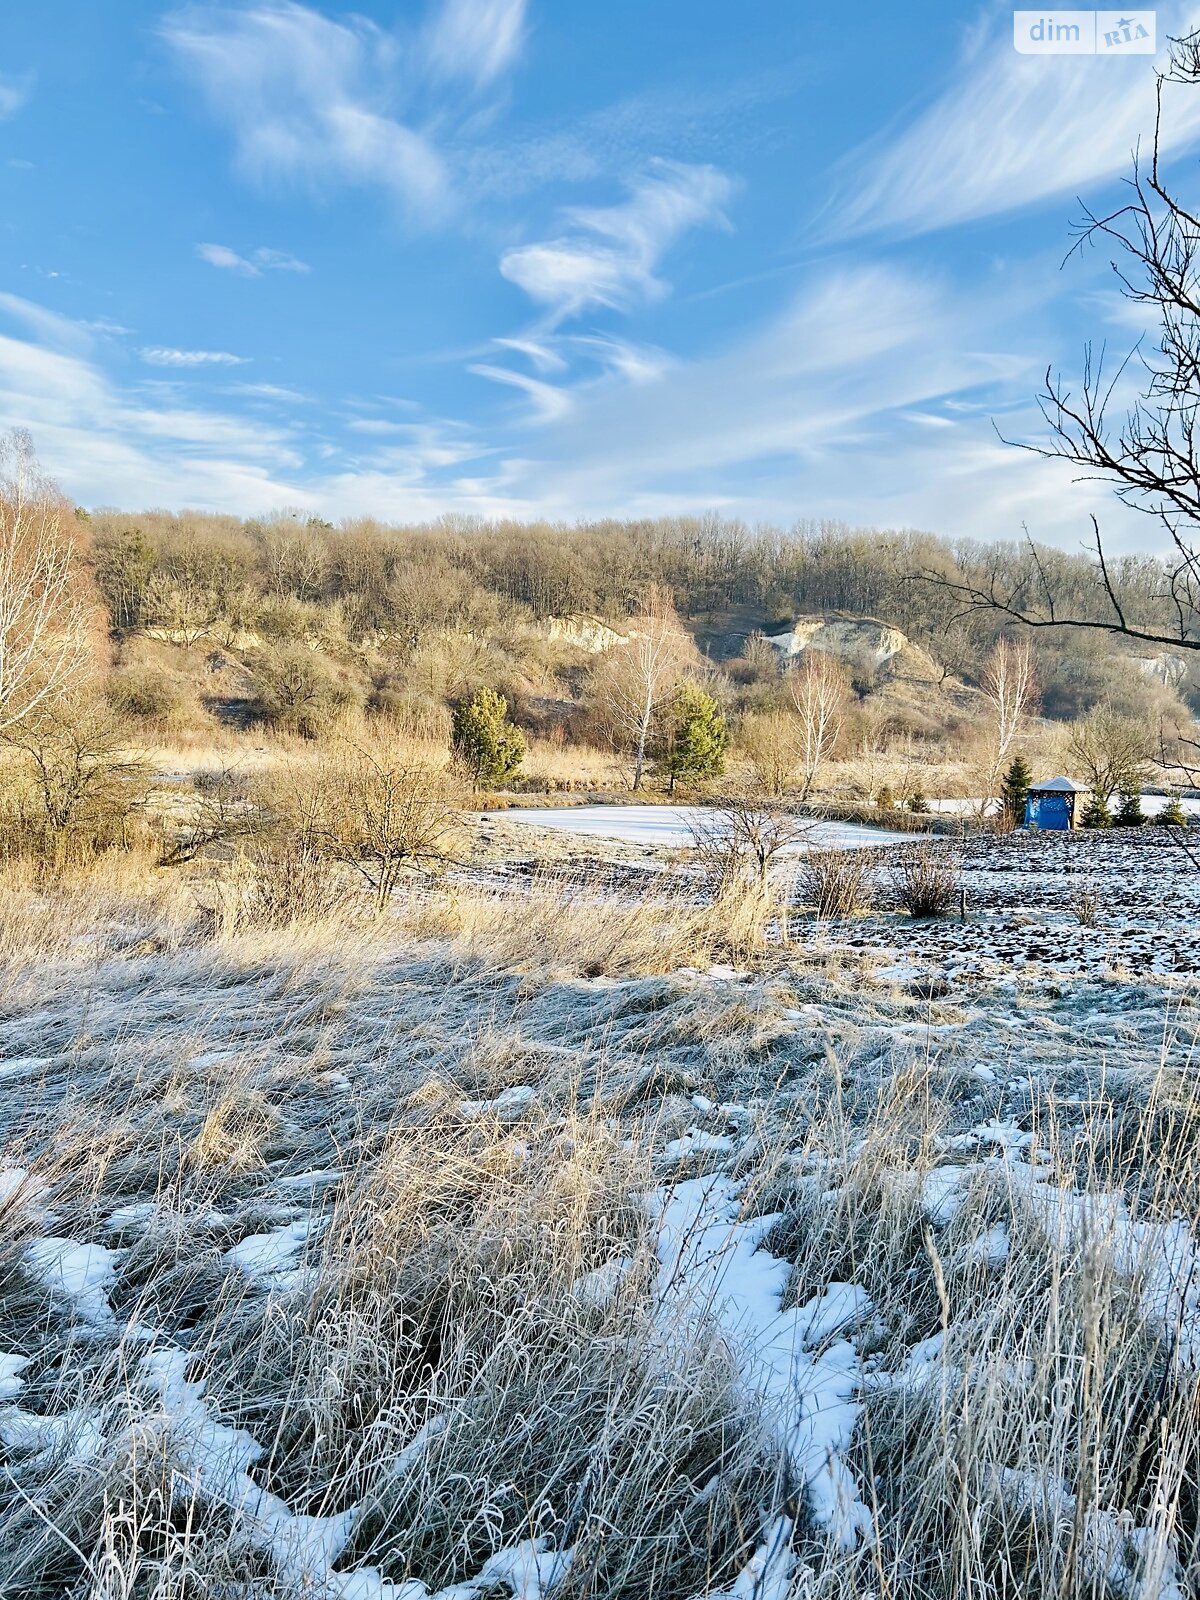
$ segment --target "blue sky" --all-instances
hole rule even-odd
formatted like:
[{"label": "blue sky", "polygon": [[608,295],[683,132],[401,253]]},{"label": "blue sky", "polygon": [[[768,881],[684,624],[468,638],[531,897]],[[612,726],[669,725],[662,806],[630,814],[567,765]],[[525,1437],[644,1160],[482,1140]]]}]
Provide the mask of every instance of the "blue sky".
[{"label": "blue sky", "polygon": [[[827,516],[985,539],[1033,534],[1071,546],[1084,536],[1091,508],[1126,548],[1148,534],[1104,492],[999,442],[1036,432],[1032,400],[1047,364],[1073,374],[1089,336],[1124,355],[1140,331],[1097,252],[1062,263],[1079,195],[1098,206],[1113,198],[1152,117],[1152,60],[1016,55],[1009,9],[925,2],[820,8],[795,2],[450,0],[340,8],[303,4],[185,5],[43,0],[6,16],[0,68],[0,426],[28,425],[45,464],[82,504],[266,512],[282,508],[419,521],[448,512],[564,518],[715,510],[753,522]],[[1200,98],[1181,89],[1171,107],[1171,161],[1185,187],[1193,178]],[[1187,21],[1180,8],[1158,8],[1159,38]]]}]

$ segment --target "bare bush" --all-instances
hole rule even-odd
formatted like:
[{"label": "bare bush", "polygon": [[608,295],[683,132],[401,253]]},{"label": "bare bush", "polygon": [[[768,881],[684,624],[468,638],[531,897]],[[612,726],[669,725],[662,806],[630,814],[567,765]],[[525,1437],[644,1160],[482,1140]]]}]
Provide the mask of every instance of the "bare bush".
[{"label": "bare bush", "polygon": [[800,903],[811,906],[815,915],[822,919],[852,914],[870,904],[876,888],[875,877],[876,862],[872,852],[856,849],[810,851],[798,864],[796,880],[797,895]]},{"label": "bare bush", "polygon": [[212,935],[235,935],[252,930],[284,928],[298,924],[351,918],[357,899],[343,872],[304,838],[286,837],[282,839],[257,841],[240,859],[233,869],[214,876],[199,894],[204,931]]},{"label": "bare bush", "polygon": [[755,777],[764,793],[774,799],[780,799],[791,786],[803,759],[805,740],[800,719],[789,712],[773,711],[747,717],[742,724],[738,742],[741,750],[749,760]]},{"label": "bare bush", "polygon": [[404,873],[435,871],[452,859],[458,829],[460,788],[447,770],[411,760],[402,748],[380,741],[369,744],[348,746],[326,753],[312,769],[287,775],[285,791],[273,798],[283,820],[318,854],[351,867],[371,886],[377,911],[382,912]]},{"label": "bare bush", "polygon": [[215,772],[196,774],[195,795],[185,819],[174,824],[169,816],[159,817],[160,865],[171,866],[186,863],[240,839],[268,831],[271,821],[270,814],[257,800],[247,779],[235,769],[222,769]]},{"label": "bare bush", "polygon": [[149,774],[141,757],[129,751],[121,730],[104,704],[72,696],[45,702],[8,732],[7,740],[17,760],[5,798],[4,834],[10,850],[60,864],[131,843],[134,818],[145,812]]},{"label": "bare bush", "polygon": [[888,881],[894,903],[914,917],[934,917],[947,915],[958,902],[960,891],[960,862],[956,855],[933,844],[906,851],[888,872]]},{"label": "bare bush", "polygon": [[[717,930],[723,931],[730,949],[741,954],[761,943],[770,921],[777,915],[780,886],[774,881],[780,859],[802,838],[809,824],[759,796],[732,796],[706,811],[692,826],[693,850],[707,881],[712,898],[712,912]],[[780,929],[786,938],[786,916],[779,916]]]},{"label": "bare bush", "polygon": [[114,672],[109,679],[106,689],[107,698],[117,715],[159,730],[168,731],[180,729],[195,715],[196,708],[191,696],[176,680],[166,673],[147,667],[127,667]]},{"label": "bare bush", "polygon": [[254,662],[254,673],[259,695],[259,708],[264,721],[279,731],[294,733],[308,739],[317,739],[332,732],[341,717],[362,700],[355,686],[335,671],[325,659],[302,643],[262,653]]},{"label": "bare bush", "polygon": [[0,733],[12,730],[80,681],[87,671],[90,656],[86,618],[72,546],[63,529],[64,502],[52,484],[39,473],[28,435],[17,430],[0,442]]}]

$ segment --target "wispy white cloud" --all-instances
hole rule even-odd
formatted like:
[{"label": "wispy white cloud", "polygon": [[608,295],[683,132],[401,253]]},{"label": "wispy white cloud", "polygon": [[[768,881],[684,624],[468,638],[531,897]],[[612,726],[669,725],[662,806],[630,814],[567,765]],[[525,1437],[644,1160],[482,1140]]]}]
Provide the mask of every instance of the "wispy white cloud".
[{"label": "wispy white cloud", "polygon": [[156,366],[178,368],[192,368],[208,366],[229,366],[246,364],[249,358],[241,357],[228,352],[218,351],[192,350],[157,346],[142,348],[139,353],[144,362]]},{"label": "wispy white cloud", "polygon": [[547,422],[560,420],[571,411],[573,404],[571,392],[523,373],[485,363],[471,364],[469,370],[474,374],[519,390],[533,401],[533,417],[536,421]]},{"label": "wispy white cloud", "polygon": [[571,344],[600,363],[605,369],[632,384],[642,384],[654,381],[663,376],[671,364],[671,359],[666,352],[655,347],[637,344],[611,336],[583,335],[572,338]]},{"label": "wispy white cloud", "polygon": [[308,403],[309,397],[298,391],[288,387],[266,383],[252,383],[240,382],[228,386],[229,392],[246,395],[251,398],[286,404],[295,404]]},{"label": "wispy white cloud", "polygon": [[393,115],[398,56],[395,41],[365,19],[337,22],[290,0],[241,9],[191,7],[171,15],[163,26],[163,36],[186,71],[201,87],[217,117],[233,130],[240,167],[258,181],[288,180],[318,185],[346,183],[379,187],[391,193],[414,214],[426,217],[439,213],[447,202],[448,174],[429,137]]},{"label": "wispy white cloud", "polygon": [[214,243],[200,243],[195,248],[200,258],[216,268],[231,271],[247,277],[259,277],[266,271],[286,271],[305,274],[311,270],[307,263],[288,253],[261,246],[245,257],[228,246]]},{"label": "wispy white cloud", "polygon": [[1019,274],[1007,289],[981,298],[975,286],[921,277],[884,265],[843,265],[808,275],[800,292],[756,329],[706,355],[648,360],[643,381],[582,379],[569,390],[570,407],[544,419],[535,443],[519,439],[507,461],[506,493],[544,516],[657,515],[722,506],[743,517],[786,522],[800,515],[840,517],[863,525],[925,527],[957,537],[1018,538],[1023,520],[1037,536],[1068,544],[1077,541],[1090,509],[1102,516],[1116,548],[1144,536],[1100,484],[1075,484],[1069,469],[1003,445],[995,436],[991,416],[1004,412],[1013,437],[1036,431],[1036,411],[1030,401],[1044,363],[1037,339],[1004,343],[1028,318],[1037,291]]},{"label": "wispy white cloud", "polygon": [[33,72],[18,75],[0,74],[0,121],[9,118],[22,109],[32,96],[36,81]]},{"label": "wispy white cloud", "polygon": [[528,358],[535,368],[539,372],[564,371],[569,363],[545,341],[526,337],[502,337],[494,339],[493,343],[497,348],[511,350]]},{"label": "wispy white cloud", "polygon": [[[907,236],[1013,211],[1052,199],[1071,198],[1128,172],[1133,149],[1153,133],[1155,105],[1155,70],[1164,57],[1025,56],[1013,50],[1010,13],[1005,10],[990,31],[975,31],[951,84],[907,128],[891,128],[840,163],[828,221],[829,234],[842,237],[878,232]],[[1167,91],[1163,150],[1181,150],[1200,138],[1200,101],[1192,88],[1169,86]],[[1188,28],[1191,8],[1175,5],[1158,10],[1159,41]]]},{"label": "wispy white cloud", "polygon": [[432,21],[426,40],[427,58],[432,69],[443,76],[465,78],[480,86],[490,83],[511,66],[517,58],[522,44],[525,16],[525,0],[446,0]]},{"label": "wispy white cloud", "polygon": [[724,223],[723,209],[733,193],[733,182],[715,167],[658,160],[631,185],[627,201],[604,208],[572,208],[564,213],[564,231],[555,238],[510,249],[501,257],[500,272],[546,309],[553,324],[593,306],[626,307],[638,301],[655,299],[667,291],[657,273],[662,257],[689,228]]},{"label": "wispy white cloud", "polygon": [[[269,421],[241,410],[187,404],[181,382],[155,379],[124,386],[106,375],[98,358],[107,348],[91,324],[78,323],[17,296],[0,296],[0,428],[30,427],[43,462],[68,493],[89,505],[172,505],[259,515],[288,504],[334,516],[370,514],[402,520],[433,520],[450,508],[485,516],[528,510],[507,490],[504,468],[480,476],[479,465],[489,454],[466,425],[444,418],[402,425],[362,457],[291,421]],[[241,393],[252,387],[282,399],[290,392],[267,385],[230,385]],[[476,463],[474,476],[464,470],[468,462]]]},{"label": "wispy white cloud", "polygon": [[21,324],[41,343],[55,349],[87,349],[91,344],[96,325],[77,321],[18,295],[5,292],[0,294],[0,310]]},{"label": "wispy white cloud", "polygon": [[[119,388],[107,378],[96,361],[77,348],[51,348],[33,338],[0,334],[0,427],[18,425],[30,428],[48,469],[60,478],[66,490],[93,504],[167,503],[217,506],[240,494],[259,511],[297,499],[275,475],[295,469],[301,458],[291,431],[241,416],[174,403],[136,388]],[[32,321],[21,319],[32,334]]]}]

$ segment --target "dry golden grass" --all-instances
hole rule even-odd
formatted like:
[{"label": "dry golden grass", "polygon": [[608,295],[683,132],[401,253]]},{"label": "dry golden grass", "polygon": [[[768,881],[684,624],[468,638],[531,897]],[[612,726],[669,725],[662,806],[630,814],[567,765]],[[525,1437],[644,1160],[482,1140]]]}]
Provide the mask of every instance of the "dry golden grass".
[{"label": "dry golden grass", "polygon": [[[0,1191],[0,1354],[25,1359],[19,1392],[0,1401],[0,1592],[42,1600],[343,1600],[339,1577],[356,1572],[369,1600],[397,1600],[382,1584],[467,1585],[488,1600],[487,1561],[533,1537],[574,1555],[554,1600],[751,1600],[754,1557],[777,1535],[792,1564],[789,1599],[1182,1600],[1200,1584],[1200,1329],[1193,1234],[1200,1212],[1200,1098],[1188,1058],[1188,1007],[1162,1020],[1161,1057],[1148,1044],[1152,998],[1137,990],[1119,1067],[1110,1014],[1074,1017],[1068,1054],[1051,1042],[1038,1069],[1004,1053],[1036,1041],[1038,1024],[1001,991],[919,1004],[800,949],[762,951],[762,902],[708,905],[655,883],[640,897],[547,876],[493,890],[444,883],[401,891],[380,920],[298,894],[247,891],[250,860],[163,872],[145,856],[111,855],[48,886],[34,863],[12,866],[0,897],[4,1054],[27,1062],[4,1096]],[[667,1274],[645,1198],[679,1180],[738,1179],[744,1218],[775,1217],[762,1246],[783,1263],[784,1306],[806,1306],[842,1283],[864,1297],[821,1347],[854,1342],[856,1424],[839,1457],[871,1514],[874,1538],[842,1549],[781,1457],[747,1371],[712,1302],[666,1320]],[[100,1315],[35,1265],[44,1236],[114,1250]],[[206,881],[237,885],[237,914],[205,920],[198,904]],[[725,1133],[693,1158],[667,1153],[696,1123]],[[327,1518],[322,1557],[305,1556],[300,1517]],[[1022,1071],[1016,1087],[972,1071],[984,1059]],[[732,956],[751,970],[713,978],[704,970]]]}]

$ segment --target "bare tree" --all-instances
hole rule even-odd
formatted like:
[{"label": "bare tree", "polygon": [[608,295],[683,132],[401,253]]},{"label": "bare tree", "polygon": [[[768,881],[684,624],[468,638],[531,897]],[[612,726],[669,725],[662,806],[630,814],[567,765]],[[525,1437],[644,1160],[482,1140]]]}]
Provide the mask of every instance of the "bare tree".
[{"label": "bare tree", "polygon": [[751,765],[755,776],[765,795],[777,800],[789,789],[800,766],[804,745],[799,719],[787,711],[770,711],[747,717],[743,723],[739,742]]},{"label": "bare tree", "polygon": [[609,653],[597,668],[592,681],[592,694],[597,714],[616,745],[629,751],[633,759],[633,790],[639,789],[643,778],[648,744],[656,710],[674,687],[694,651],[666,591],[655,585],[649,592],[643,612],[629,623],[629,638]]},{"label": "bare tree", "polygon": [[1139,788],[1153,753],[1153,735],[1142,720],[1119,715],[1109,705],[1100,705],[1072,726],[1067,747],[1098,799],[1107,804],[1113,793],[1132,785]]},{"label": "bare tree", "polygon": [[841,733],[850,692],[847,676],[840,664],[827,652],[810,649],[805,651],[799,664],[787,674],[787,685],[799,724],[801,788],[801,803],[807,800],[819,771],[831,754]]},{"label": "bare tree", "polygon": [[[1098,630],[1191,652],[1200,645],[1200,216],[1168,188],[1161,158],[1164,113],[1171,93],[1200,91],[1200,31],[1171,42],[1170,64],[1157,80],[1157,107],[1149,167],[1135,159],[1126,203],[1107,215],[1084,211],[1073,250],[1095,243],[1114,252],[1113,269],[1122,293],[1158,325],[1154,338],[1142,341],[1112,370],[1107,370],[1104,351],[1086,350],[1078,394],[1048,370],[1039,403],[1051,435],[1045,443],[1024,446],[1043,456],[1067,461],[1080,469],[1080,476],[1108,482],[1126,505],[1149,516],[1166,534],[1169,557],[1159,562],[1116,557],[1106,548],[1097,519],[1092,517],[1093,582],[1080,593],[1061,554],[1039,547],[1027,535],[1022,548],[992,550],[960,575],[925,570],[922,580],[955,596],[962,610],[988,609],[1032,627]],[[1113,395],[1129,376],[1140,371],[1142,398],[1115,423],[1109,418]]]},{"label": "bare tree", "polygon": [[710,808],[692,826],[693,846],[713,877],[722,882],[747,875],[765,887],[779,855],[800,840],[812,825],[760,798],[752,796],[733,796]]},{"label": "bare tree", "polygon": [[1033,711],[1037,697],[1036,668],[1032,649],[1027,641],[1017,643],[1002,637],[997,643],[984,668],[980,685],[992,714],[992,725],[982,801],[985,808],[996,797],[1001,772],[1025,717]]},{"label": "bare tree", "polygon": [[53,485],[39,473],[28,433],[16,430],[0,442],[0,735],[7,735],[76,684],[90,662],[86,617],[72,546],[63,529],[64,503]]}]

